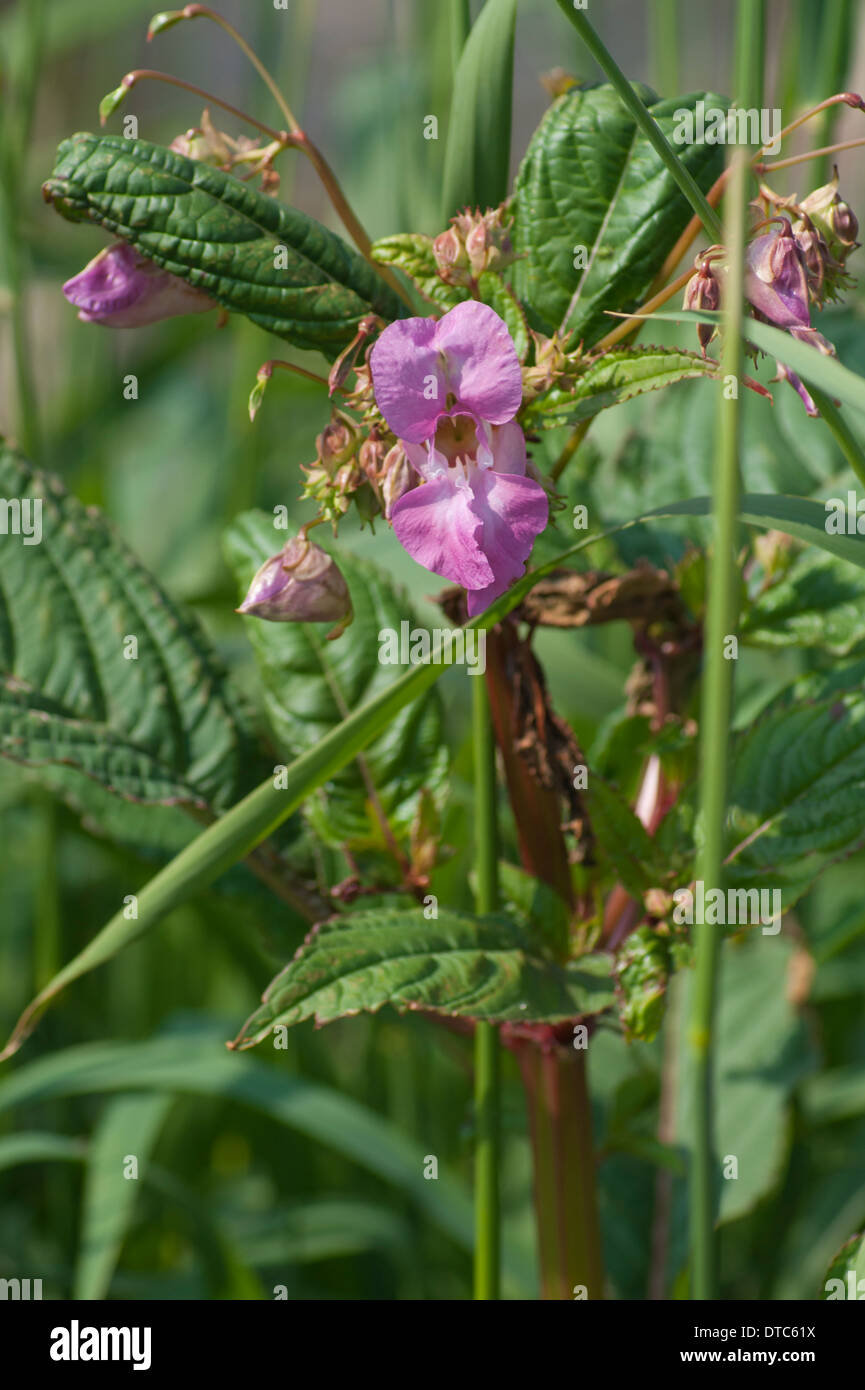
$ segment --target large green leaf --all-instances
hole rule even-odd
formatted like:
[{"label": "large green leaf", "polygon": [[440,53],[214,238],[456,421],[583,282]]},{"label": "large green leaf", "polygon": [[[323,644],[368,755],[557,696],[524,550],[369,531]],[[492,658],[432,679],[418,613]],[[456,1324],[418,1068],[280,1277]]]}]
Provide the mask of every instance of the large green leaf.
[{"label": "large green leaf", "polygon": [[370,265],[333,233],[298,210],[283,205],[244,182],[212,166],[144,141],[83,133],[61,143],[54,172],[44,187],[59,212],[73,220],[91,220],[134,246],[155,263],[207,293],[227,310],[243,313],[261,327],[300,346],[317,349],[333,358],[356,333],[360,319],[372,311],[390,319],[400,316],[404,307]]},{"label": "large green leaf", "polygon": [[[273,623],[251,618],[245,622],[260,665],[265,703],[279,750],[287,760],[314,746],[343,720],[347,713],[392,684],[392,668],[379,662],[379,632],[389,628],[399,634],[401,621],[417,627],[419,623],[408,602],[377,567],[340,550],[338,561],[351,593],[355,619],[337,642],[326,641],[327,624]],[[380,803],[396,835],[410,830],[423,788],[436,795],[443,791],[447,762],[439,694],[434,689],[399,713],[363,755]],[[330,780],[325,790],[307,803],[306,811],[317,833],[329,843],[357,847],[382,844],[382,836],[362,773],[355,763]],[[226,535],[227,552],[243,594],[260,565],[286,541],[285,532],[275,530],[271,518],[257,511],[240,515]]]},{"label": "large green leaf", "polygon": [[[515,183],[515,247],[522,257],[514,266],[513,279],[516,295],[526,303],[535,326],[547,333],[562,325],[589,346],[610,329],[609,309],[625,310],[639,306],[692,213],[690,206],[611,85],[574,88],[556,99],[532,138]],[[667,138],[673,134],[675,111],[694,108],[698,100],[726,110],[726,100],[708,92],[660,101],[646,88],[634,85]],[[677,147],[677,153],[702,189],[707,191],[723,169],[723,147],[697,143]]]},{"label": "large green leaf", "polygon": [[436,919],[427,920],[422,908],[416,910],[354,913],[319,925],[268,989],[261,1006],[246,1023],[235,1044],[246,1048],[264,1039],[277,1024],[291,1025],[312,1017],[320,1024],[361,1010],[374,1011],[388,1003],[402,1009],[424,1009],[447,1015],[502,1022],[557,1022],[608,1008],[614,999],[608,957],[594,955],[561,967],[541,955],[531,937],[509,921],[440,910]]},{"label": "large green leaf", "polygon": [[[716,1126],[715,1150],[720,1192],[720,1219],[726,1222],[744,1214],[779,1182],[790,1141],[788,1116],[792,1090],[816,1062],[805,1024],[788,998],[787,983],[793,944],[784,938],[751,937],[740,943],[727,943],[723,949],[722,984],[717,1025]],[[691,1052],[685,1051],[678,1071],[676,1129],[677,1141],[687,1147],[692,1131],[691,1111],[694,1089]],[[737,1176],[722,1177],[724,1161],[729,1156],[737,1159]],[[688,1018],[687,1003],[695,981],[689,972],[684,978],[686,999],[683,1017]]]},{"label": "large green leaf", "polygon": [[483,8],[468,36],[455,74],[445,153],[442,196],[442,223],[464,206],[496,207],[507,194],[511,132],[514,39],[517,0],[486,0]]},{"label": "large green leaf", "polygon": [[865,695],[859,687],[810,701],[792,701],[783,694],[766,709],[753,728],[734,742],[727,820],[727,847],[734,856],[728,870],[730,885],[780,890],[786,910],[828,865],[845,857],[865,844]]},{"label": "large green leaf", "polygon": [[846,656],[859,650],[865,642],[865,578],[855,569],[837,558],[816,552],[805,552],[796,558],[778,580],[760,594],[744,613],[741,633],[750,644],[773,648],[793,646],[824,651],[835,656]]},{"label": "large green leaf", "polygon": [[225,807],[255,778],[257,762],[249,716],[195,618],[175,606],[102,518],[66,492],[58,480],[33,470],[19,455],[0,445],[0,495],[41,506],[41,541],[26,545],[24,535],[0,533],[0,754],[29,765],[62,765],[60,789],[71,794],[83,775],[124,797],[139,801]]}]

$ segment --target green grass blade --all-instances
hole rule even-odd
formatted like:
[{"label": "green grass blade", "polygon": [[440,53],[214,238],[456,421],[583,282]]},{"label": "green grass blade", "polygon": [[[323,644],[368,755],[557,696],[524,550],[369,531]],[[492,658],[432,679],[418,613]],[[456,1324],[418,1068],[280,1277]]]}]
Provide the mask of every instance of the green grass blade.
[{"label": "green grass blade", "polygon": [[514,38],[517,0],[487,0],[465,42],[455,76],[444,161],[442,204],[442,224],[464,206],[496,207],[507,195],[510,157]]},{"label": "green grass blade", "polygon": [[[75,1300],[104,1300],[108,1295],[112,1278],[125,1236],[132,1221],[139,1188],[138,1181],[174,1099],[171,1094],[155,1093],[118,1097],[105,1108],[91,1140],[87,1163],[79,1248],[72,1295]],[[130,1158],[134,1158],[138,1166],[137,1177],[126,1176],[125,1168]]]}]

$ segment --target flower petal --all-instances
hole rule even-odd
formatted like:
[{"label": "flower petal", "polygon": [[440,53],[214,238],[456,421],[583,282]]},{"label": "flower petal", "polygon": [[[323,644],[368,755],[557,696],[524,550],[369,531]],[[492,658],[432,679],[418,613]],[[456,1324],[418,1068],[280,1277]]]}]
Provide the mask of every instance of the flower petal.
[{"label": "flower petal", "polygon": [[[459,406],[472,412],[475,416],[492,424],[502,424],[513,419],[520,407],[522,396],[522,372],[516,348],[504,321],[490,306],[474,301],[465,301],[448,312],[436,325],[435,346],[445,357],[447,364],[447,390],[453,392]],[[439,409],[446,407],[444,397]]]},{"label": "flower petal", "polygon": [[492,470],[480,470],[473,475],[474,512],[483,522],[481,545],[493,572],[493,581],[483,586],[468,586],[468,613],[471,618],[482,612],[522,574],[536,537],[547,525],[549,506],[545,490],[530,478],[505,474]]},{"label": "flower petal", "polygon": [[435,344],[436,320],[418,317],[395,321],[381,333],[369,356],[376,402],[392,431],[407,443],[420,444],[433,436],[437,419],[443,413],[447,390],[444,366]]},{"label": "flower petal", "polygon": [[485,522],[472,510],[474,496],[467,486],[458,486],[450,476],[441,476],[427,482],[401,497],[393,506],[392,519],[394,530],[401,545],[424,568],[468,589],[482,588],[493,580],[495,574],[480,544]]},{"label": "flower petal", "polygon": [[525,476],[527,461],[525,438],[522,429],[516,422],[512,421],[492,428],[492,450],[494,461],[492,466],[496,472],[517,476]]},{"label": "flower petal", "polygon": [[94,322],[113,327],[138,327],[173,316],[206,311],[217,306],[210,297],[169,272],[163,271],[125,242],[118,242],[100,252],[80,273],[64,284],[63,292],[67,300],[79,308],[79,318],[85,322]]}]

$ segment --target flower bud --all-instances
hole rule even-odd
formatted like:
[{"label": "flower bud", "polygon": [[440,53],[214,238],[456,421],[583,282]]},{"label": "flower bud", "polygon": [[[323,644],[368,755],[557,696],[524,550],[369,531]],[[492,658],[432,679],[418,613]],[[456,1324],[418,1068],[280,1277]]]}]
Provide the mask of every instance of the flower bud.
[{"label": "flower bud", "polygon": [[383,437],[374,428],[361,445],[358,454],[358,462],[363,472],[372,484],[377,485],[382,471],[382,467],[391,447],[392,436]]},{"label": "flower bud", "polygon": [[781,218],[781,229],[756,238],[748,246],[746,256],[746,295],[751,304],[770,323],[782,328],[810,327],[809,294],[804,261],[788,220]]},{"label": "flower bud", "polygon": [[334,411],[330,422],[317,437],[316,442],[318,461],[332,477],[337,468],[351,460],[357,451],[360,436],[356,424],[350,417],[339,411]]},{"label": "flower bud", "polygon": [[[702,255],[696,260],[697,270],[685,287],[683,308],[687,310],[698,310],[718,311],[721,300],[719,279],[713,268],[711,257]],[[713,324],[697,324],[697,335],[703,355],[716,330]]]},{"label": "flower bud", "polygon": [[837,256],[843,267],[847,254],[858,245],[857,239],[859,228],[858,220],[850,207],[840,196],[838,190],[839,178],[836,166],[832,181],[809,194],[799,206],[801,212],[815,221],[828,242],[830,251]]},{"label": "flower bud", "polygon": [[179,315],[205,312],[217,306],[214,300],[179,277],[161,269],[122,240],[103,250],[77,275],[63,285],[65,298],[79,309],[78,319],[117,328],[138,327]]},{"label": "flower bud", "polygon": [[524,401],[532,400],[545,391],[549,390],[566,372],[569,365],[562,341],[555,332],[550,338],[534,330],[529,330],[532,343],[531,364],[522,368]]},{"label": "flower bud", "polygon": [[433,242],[433,253],[439,274],[447,283],[458,284],[470,284],[471,276],[468,270],[469,262],[465,245],[454,226],[438,235]]},{"label": "flower bud", "polygon": [[326,552],[300,535],[288,541],[280,553],[269,559],[259,568],[237,612],[269,621],[334,622],[338,625],[327,635],[329,641],[340,635],[353,619],[353,611],[348,586],[334,559]]},{"label": "flower bud", "polygon": [[833,232],[844,247],[851,249],[858,244],[857,240],[859,229],[858,220],[849,205],[837,197],[830,206],[827,217]]},{"label": "flower bud", "polygon": [[385,518],[389,521],[395,504],[401,497],[415,486],[418,480],[417,475],[407,459],[402,445],[396,444],[390,449],[385,458],[381,469],[380,482]]},{"label": "flower bud", "polygon": [[827,268],[833,260],[825,239],[806,213],[803,218],[793,226],[794,236],[804,262],[809,282],[809,287],[816,301],[821,302],[822,290]]}]

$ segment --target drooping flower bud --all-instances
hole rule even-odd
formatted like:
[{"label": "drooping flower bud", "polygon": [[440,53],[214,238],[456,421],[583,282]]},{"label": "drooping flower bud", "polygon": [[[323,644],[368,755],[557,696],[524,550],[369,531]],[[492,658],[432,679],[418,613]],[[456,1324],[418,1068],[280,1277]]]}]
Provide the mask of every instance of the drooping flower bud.
[{"label": "drooping flower bud", "polygon": [[265,561],[254,577],[244,600],[237,612],[271,621],[320,622],[333,622],[338,625],[327,635],[327,640],[335,640],[353,620],[353,610],[348,586],[333,557],[303,536],[290,539],[281,552]]},{"label": "drooping flower bud", "polygon": [[839,197],[830,206],[828,213],[828,219],[835,235],[844,247],[851,249],[859,244],[857,240],[859,229],[858,220],[849,205]]},{"label": "drooping flower bud", "polygon": [[[703,253],[695,259],[696,272],[686,284],[683,305],[686,310],[698,310],[718,311],[721,301],[721,288],[719,278],[713,267],[713,260],[719,252],[719,248],[710,248],[709,252]],[[708,345],[717,329],[711,324],[697,324],[698,339],[704,358]]]},{"label": "drooping flower bud", "polygon": [[831,251],[843,268],[847,255],[860,244],[857,240],[859,229],[858,220],[849,205],[840,196],[838,190],[839,178],[837,165],[833,173],[833,179],[807,196],[799,206],[801,212],[812,219],[824,236]]},{"label": "drooping flower bud", "polygon": [[393,437],[389,432],[383,435],[378,428],[373,428],[368,436],[361,445],[358,454],[358,462],[362,470],[368,479],[373,485],[377,485],[381,476],[382,466],[392,445]]},{"label": "drooping flower bud", "polygon": [[356,424],[349,416],[335,409],[330,422],[317,437],[316,442],[318,461],[331,477],[336,470],[353,458],[357,451],[360,440],[360,433]]},{"label": "drooping flower bud", "polygon": [[401,444],[397,443],[389,451],[383,462],[380,475],[380,485],[384,506],[384,513],[386,520],[390,521],[393,507],[397,501],[418,483],[418,475],[411,466]]},{"label": "drooping flower bud", "polygon": [[751,304],[770,323],[785,329],[810,328],[809,294],[804,261],[788,219],[780,217],[781,229],[758,237],[748,245],[746,256],[746,295]]},{"label": "drooping flower bud", "polygon": [[827,270],[831,268],[842,269],[832,257],[825,239],[806,213],[793,227],[794,235],[805,265],[808,279],[809,291],[815,303],[821,304],[824,298],[823,291]]},{"label": "drooping flower bud", "polygon": [[77,275],[63,285],[65,298],[79,309],[78,319],[118,328],[143,326],[174,316],[205,312],[218,306],[214,300],[179,277],[161,269],[122,240],[103,250]]}]

